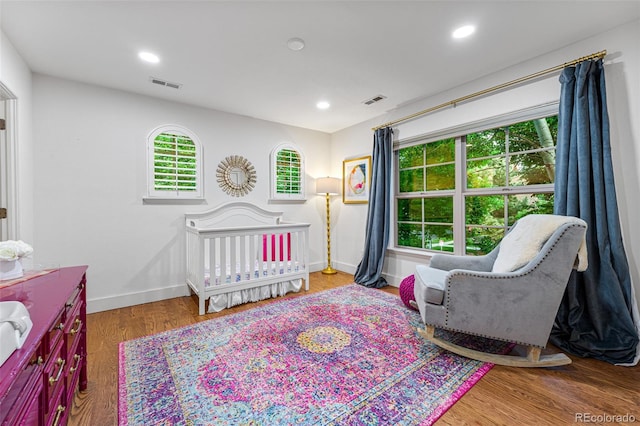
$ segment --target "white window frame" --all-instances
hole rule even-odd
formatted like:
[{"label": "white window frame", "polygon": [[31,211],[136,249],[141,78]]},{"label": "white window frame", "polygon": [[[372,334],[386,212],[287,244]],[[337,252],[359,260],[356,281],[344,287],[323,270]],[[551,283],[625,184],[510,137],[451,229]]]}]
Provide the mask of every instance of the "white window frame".
[{"label": "white window frame", "polygon": [[[394,185],[391,231],[393,236],[389,240],[388,250],[411,255],[419,255],[440,253],[458,255],[465,255],[465,237],[464,197],[471,195],[510,195],[516,193],[508,187],[470,189],[466,189],[466,157],[464,148],[460,142],[460,136],[509,125],[516,123],[557,115],[559,110],[559,102],[556,101],[472,122],[395,142],[394,147],[393,175]],[[456,155],[455,180],[456,186],[454,190],[440,191],[438,195],[445,196],[453,196],[454,202],[453,228],[454,236],[454,251],[451,253],[414,247],[398,246],[397,241],[397,199],[402,198],[408,198],[411,194],[400,194],[399,190],[398,163],[398,153],[399,149],[441,140],[449,138],[456,138]],[[526,193],[553,192],[554,184],[548,185],[532,185],[527,187]]]},{"label": "white window frame", "polygon": [[[305,170],[305,159],[301,150],[294,145],[287,143],[276,146],[270,154],[270,199],[276,201],[306,201]],[[300,178],[299,182],[300,188],[300,192],[295,194],[283,194],[277,192],[277,159],[278,153],[283,150],[289,150],[297,153],[300,159]]]},{"label": "white window frame", "polygon": [[[204,198],[203,169],[203,150],[201,142],[195,133],[184,127],[173,124],[168,124],[157,127],[150,132],[147,138],[147,194],[144,198],[148,200],[200,200]],[[154,161],[155,149],[154,144],[156,137],[163,133],[174,133],[188,137],[194,143],[196,152],[196,191],[186,191],[174,190],[176,191],[156,190],[155,187]]]}]

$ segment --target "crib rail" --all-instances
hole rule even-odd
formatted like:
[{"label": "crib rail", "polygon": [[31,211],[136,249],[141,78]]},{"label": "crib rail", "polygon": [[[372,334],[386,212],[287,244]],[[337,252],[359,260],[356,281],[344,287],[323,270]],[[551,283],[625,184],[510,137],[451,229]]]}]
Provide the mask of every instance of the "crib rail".
[{"label": "crib rail", "polygon": [[305,289],[308,290],[309,236],[309,224],[301,223],[281,223],[274,225],[267,225],[202,229],[187,221],[186,233],[187,273],[186,282],[198,296],[200,314],[204,314],[206,299],[213,295],[252,288],[263,285],[301,278],[305,280]]}]

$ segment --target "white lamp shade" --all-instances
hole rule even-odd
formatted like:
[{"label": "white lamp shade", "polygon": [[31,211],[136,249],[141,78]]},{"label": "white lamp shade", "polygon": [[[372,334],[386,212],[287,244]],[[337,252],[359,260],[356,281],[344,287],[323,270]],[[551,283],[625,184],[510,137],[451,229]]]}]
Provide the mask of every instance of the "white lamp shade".
[{"label": "white lamp shade", "polygon": [[316,192],[319,194],[325,194],[336,195],[340,194],[340,179],[336,178],[329,177],[320,178],[316,179]]}]

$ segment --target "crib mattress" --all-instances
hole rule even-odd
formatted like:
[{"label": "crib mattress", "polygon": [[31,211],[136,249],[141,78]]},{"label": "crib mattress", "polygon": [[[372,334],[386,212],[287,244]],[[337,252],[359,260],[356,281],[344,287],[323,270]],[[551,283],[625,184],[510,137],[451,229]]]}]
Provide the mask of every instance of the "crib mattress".
[{"label": "crib mattress", "polygon": [[226,270],[224,275],[222,275],[220,265],[216,265],[215,274],[213,281],[209,269],[205,269],[205,288],[214,285],[218,285],[269,276],[274,276],[283,275],[286,273],[297,272],[301,269],[298,261],[282,261],[262,264],[262,270],[258,261],[256,261],[253,270],[247,264],[243,271],[240,267],[240,264],[236,264],[235,272],[232,276],[230,264],[226,266]]}]

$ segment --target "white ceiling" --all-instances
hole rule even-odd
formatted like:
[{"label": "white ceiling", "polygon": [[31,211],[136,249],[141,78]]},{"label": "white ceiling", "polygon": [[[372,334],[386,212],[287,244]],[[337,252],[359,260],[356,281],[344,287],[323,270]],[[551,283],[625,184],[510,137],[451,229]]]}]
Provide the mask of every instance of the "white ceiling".
[{"label": "white ceiling", "polygon": [[[640,1],[359,1],[89,1],[28,1],[0,0],[1,28],[34,72],[35,72],[330,133],[374,117],[412,101],[426,97],[640,18]],[[477,26],[476,34],[467,40],[454,40],[449,36],[455,27],[469,22]],[[136,55],[141,49],[159,54],[161,63],[153,65],[141,62]],[[304,38],[307,47],[297,52],[288,49],[285,42],[292,37]],[[151,76],[184,85],[178,90],[149,83]],[[382,93],[388,99],[367,107],[361,102]],[[330,110],[320,111],[314,106],[320,99],[331,102]]]}]

